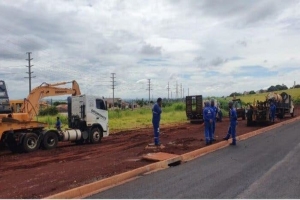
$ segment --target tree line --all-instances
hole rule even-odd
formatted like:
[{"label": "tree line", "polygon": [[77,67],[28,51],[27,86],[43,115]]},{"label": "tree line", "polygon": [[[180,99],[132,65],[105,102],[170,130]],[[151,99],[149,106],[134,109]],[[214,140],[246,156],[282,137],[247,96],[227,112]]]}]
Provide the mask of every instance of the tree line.
[{"label": "tree line", "polygon": [[[285,85],[283,84],[281,85],[271,86],[266,90],[260,89],[260,90],[256,92],[253,90],[249,91],[248,95],[249,94],[254,94],[259,93],[270,92],[282,90],[286,90],[289,88]],[[231,97],[236,96],[240,96],[244,94],[242,93],[234,92],[229,95]],[[290,88],[290,89],[295,88],[300,88],[300,85],[298,84],[296,85],[295,86]]]}]

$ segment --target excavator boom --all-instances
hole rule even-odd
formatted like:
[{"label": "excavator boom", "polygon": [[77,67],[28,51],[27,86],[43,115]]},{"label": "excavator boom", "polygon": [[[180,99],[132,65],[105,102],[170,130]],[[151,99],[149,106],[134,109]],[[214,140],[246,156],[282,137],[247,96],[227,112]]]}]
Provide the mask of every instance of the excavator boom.
[{"label": "excavator boom", "polygon": [[[69,94],[73,96],[81,95],[81,92],[78,83],[74,80],[70,82],[64,82],[56,83],[52,84],[44,83],[37,87],[33,89],[26,99],[24,99],[24,102],[21,108],[22,112],[24,113],[28,113],[29,117],[29,120],[32,120],[39,112],[39,107],[40,107],[39,103],[42,98],[52,96],[56,96],[67,95]],[[72,83],[72,88],[68,88],[56,87],[67,84],[68,83]]]}]

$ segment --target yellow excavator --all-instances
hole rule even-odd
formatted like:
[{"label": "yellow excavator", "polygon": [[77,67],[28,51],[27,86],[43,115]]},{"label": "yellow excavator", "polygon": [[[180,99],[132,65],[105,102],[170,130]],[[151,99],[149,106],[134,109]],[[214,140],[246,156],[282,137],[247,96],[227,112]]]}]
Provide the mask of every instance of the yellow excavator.
[{"label": "yellow excavator", "polygon": [[[80,143],[82,143],[87,140],[93,143],[100,142],[103,136],[108,136],[108,114],[104,100],[93,96],[81,95],[80,89],[77,81],[63,82],[52,84],[44,83],[32,90],[21,106],[21,113],[13,113],[10,105],[5,83],[4,81],[0,80],[0,144],[7,146],[13,152],[30,152],[42,147],[46,149],[56,148],[58,141],[74,141]],[[68,94],[72,96],[72,98],[68,97],[69,104],[68,111],[68,118],[73,121],[69,121],[69,131],[44,130],[48,125],[44,123],[33,120],[39,114],[39,103],[42,98],[51,96],[68,95]],[[57,87],[68,83],[72,83],[72,88],[65,88]],[[92,110],[87,113],[86,104],[93,105],[89,108]],[[97,114],[93,117],[90,113]]]}]

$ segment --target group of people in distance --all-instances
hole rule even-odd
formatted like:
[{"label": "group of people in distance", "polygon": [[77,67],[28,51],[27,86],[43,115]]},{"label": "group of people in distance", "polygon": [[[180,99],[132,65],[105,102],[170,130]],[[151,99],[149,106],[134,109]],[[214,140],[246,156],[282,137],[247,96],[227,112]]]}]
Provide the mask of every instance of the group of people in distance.
[{"label": "group of people in distance", "polygon": [[[215,102],[213,98],[211,101],[205,101],[204,104],[205,106],[203,110],[204,128],[205,137],[206,145],[209,145],[216,141],[215,136],[216,121],[216,117],[218,110],[216,106],[215,107]],[[230,123],[226,137],[223,138],[223,140],[227,140],[231,137],[232,137],[232,141],[231,145],[236,145],[236,132],[237,118],[237,114],[236,110],[233,106],[233,102],[231,100],[228,104],[229,109],[229,113]]]},{"label": "group of people in distance", "polygon": [[[209,145],[213,143],[213,141],[217,141],[216,140],[214,136],[215,135],[216,121],[216,116],[218,112],[218,108],[215,106],[215,102],[213,99],[210,101],[205,101],[204,105],[205,105],[204,109],[203,110],[203,115],[205,130],[204,128],[205,135],[206,145]],[[152,121],[154,133],[154,145],[159,146],[161,145],[159,138],[159,130],[160,118],[162,111],[162,99],[158,98],[156,103],[153,105],[152,110]],[[231,100],[228,104],[230,111],[229,110],[230,123],[227,135],[222,139],[227,140],[231,137],[232,137],[232,141],[231,145],[236,145],[236,133],[237,117],[237,113],[235,108],[233,108],[233,103]]]}]

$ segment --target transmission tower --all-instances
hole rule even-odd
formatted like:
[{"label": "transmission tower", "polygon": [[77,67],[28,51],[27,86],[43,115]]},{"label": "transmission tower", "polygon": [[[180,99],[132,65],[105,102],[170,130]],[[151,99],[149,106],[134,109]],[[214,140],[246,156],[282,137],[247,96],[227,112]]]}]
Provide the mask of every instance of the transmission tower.
[{"label": "transmission tower", "polygon": [[183,97],[183,96],[182,93],[183,95],[182,90],[182,84],[180,84],[180,99],[184,98]]},{"label": "transmission tower", "polygon": [[168,94],[168,103],[169,101],[169,92],[170,88],[169,85],[169,81],[168,83],[168,88],[167,86]]},{"label": "transmission tower", "polygon": [[148,89],[145,89],[149,91],[149,106],[150,104],[150,90],[152,90],[151,87],[151,79],[148,79]]},{"label": "transmission tower", "polygon": [[178,97],[178,84],[176,80],[176,100]]},{"label": "transmission tower", "polygon": [[115,84],[115,80],[116,76],[115,78],[115,73],[111,73],[112,77],[111,76],[112,80],[111,83],[112,81],[113,98],[113,108],[113,110],[115,106],[114,105],[115,105],[114,102],[114,94]]},{"label": "transmission tower", "polygon": [[26,59],[28,62],[28,66],[25,67],[28,67],[28,72],[26,72],[29,76],[28,77],[24,77],[24,78],[28,78],[29,80],[29,95],[31,92],[31,79],[37,77],[35,76],[30,75],[34,72],[31,71],[31,68],[33,65],[32,66],[30,61],[34,58],[30,58],[31,52],[27,52],[28,56],[28,59]]}]

